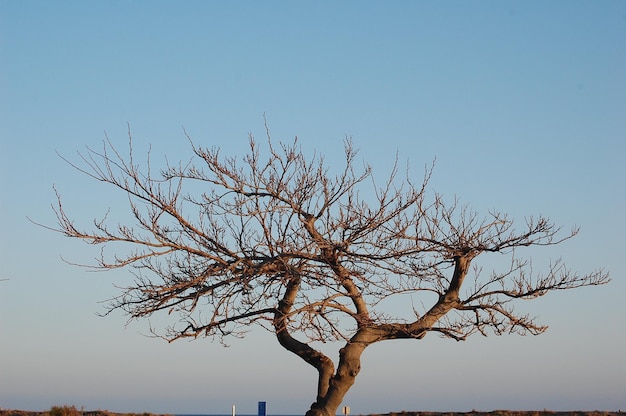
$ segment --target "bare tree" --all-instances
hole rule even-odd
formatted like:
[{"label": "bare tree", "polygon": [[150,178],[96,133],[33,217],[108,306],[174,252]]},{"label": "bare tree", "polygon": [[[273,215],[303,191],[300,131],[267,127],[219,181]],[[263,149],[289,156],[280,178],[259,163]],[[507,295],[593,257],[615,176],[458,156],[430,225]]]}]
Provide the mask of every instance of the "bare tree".
[{"label": "bare tree", "polygon": [[[533,273],[529,260],[516,256],[523,247],[555,245],[574,236],[577,230],[562,234],[561,229],[544,217],[527,218],[518,229],[506,215],[493,211],[483,217],[455,200],[447,203],[442,196],[426,192],[432,168],[427,169],[418,184],[400,174],[397,165],[382,184],[374,181],[369,165],[358,169],[351,140],[344,141],[345,163],[334,173],[320,154],[307,158],[297,143],[273,145],[268,133],[267,145],[261,150],[251,135],[248,153],[240,159],[220,156],[219,149],[199,148],[190,140],[194,156],[188,164],[168,165],[155,175],[148,161],[143,171],[133,158],[132,141],[127,157],[119,153],[106,139],[102,151],[88,149],[79,164],[68,161],[80,172],[116,188],[129,199],[129,224],[111,225],[106,217],[95,222],[89,231],[77,226],[67,213],[58,194],[56,231],[91,244],[125,243],[134,247],[133,251],[101,256],[93,266],[102,269],[133,268],[134,280],[110,303],[107,313],[120,308],[134,320],[162,312],[176,316],[171,326],[153,333],[170,341],[182,338],[243,336],[254,323],[274,333],[280,345],[314,367],[318,373],[317,397],[306,415],[333,416],[359,373],[361,352],[371,344],[391,339],[422,339],[430,332],[460,341],[473,334],[540,334],[547,329],[529,316],[516,313],[511,301],[536,298],[550,291],[605,284],[610,279],[602,269],[583,276],[572,272],[557,260],[542,274]],[[472,262],[479,254],[496,253],[506,256],[508,267],[485,274]],[[412,300],[406,313],[394,317],[385,307],[392,296]],[[337,363],[316,348],[317,342],[340,341]]]}]

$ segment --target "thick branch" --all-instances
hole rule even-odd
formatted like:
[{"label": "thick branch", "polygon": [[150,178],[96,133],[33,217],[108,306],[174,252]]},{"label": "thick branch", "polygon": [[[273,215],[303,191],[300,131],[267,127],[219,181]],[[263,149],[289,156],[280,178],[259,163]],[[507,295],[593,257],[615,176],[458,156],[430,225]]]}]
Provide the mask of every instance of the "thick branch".
[{"label": "thick branch", "polygon": [[322,353],[314,349],[308,345],[295,339],[289,332],[288,325],[288,318],[301,286],[301,279],[297,272],[288,274],[288,281],[284,295],[274,313],[274,319],[273,323],[276,335],[279,342],[284,348],[298,356],[306,362],[318,370],[318,397],[324,397],[328,390],[331,377],[334,371],[334,366],[331,360]]}]

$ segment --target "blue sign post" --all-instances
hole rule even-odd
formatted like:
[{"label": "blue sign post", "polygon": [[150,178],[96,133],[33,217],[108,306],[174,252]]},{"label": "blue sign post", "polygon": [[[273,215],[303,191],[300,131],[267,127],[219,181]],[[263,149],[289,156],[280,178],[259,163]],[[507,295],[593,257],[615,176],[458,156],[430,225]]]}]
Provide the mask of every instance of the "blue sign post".
[{"label": "blue sign post", "polygon": [[258,402],[258,416],[266,416],[266,402],[262,401]]}]

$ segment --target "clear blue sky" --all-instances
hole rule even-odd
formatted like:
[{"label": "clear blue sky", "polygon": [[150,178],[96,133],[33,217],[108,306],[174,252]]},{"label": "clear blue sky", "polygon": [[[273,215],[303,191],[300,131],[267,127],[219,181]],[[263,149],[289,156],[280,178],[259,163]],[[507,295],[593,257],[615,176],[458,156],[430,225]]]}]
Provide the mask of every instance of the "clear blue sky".
[{"label": "clear blue sky", "polygon": [[[354,414],[407,410],[466,411],[474,409],[626,409],[626,283],[623,270],[626,200],[626,1],[372,2],[368,1],[318,2],[8,1],[0,0],[0,280],[0,318],[0,407],[38,410],[65,403],[117,411],[188,413],[228,413],[235,403],[241,413],[255,413],[257,400],[267,400],[269,413],[302,414],[314,399],[316,372],[277,346],[271,335],[259,330],[228,348],[202,340],[169,344],[145,337],[147,322],[129,324],[121,313],[100,319],[101,301],[117,293],[112,285],[129,279],[128,272],[94,273],[65,264],[60,257],[87,263],[99,250],[34,226],[25,217],[53,225],[54,184],[64,196],[68,209],[84,224],[121,200],[69,168],[54,152],[73,157],[74,151],[101,144],[105,131],[116,145],[125,146],[128,122],[139,150],[152,144],[154,162],[190,156],[182,125],[202,145],[223,147],[224,153],[236,154],[246,147],[248,132],[263,137],[263,113],[267,114],[274,140],[288,140],[297,135],[305,149],[323,151],[331,161],[346,135],[352,136],[361,156],[383,175],[397,152],[419,173],[425,163],[438,158],[432,186],[444,194],[456,195],[482,212],[494,207],[518,218],[540,213],[567,227],[581,226],[578,238],[537,255],[535,267],[540,269],[550,257],[562,257],[571,267],[584,273],[603,266],[613,274],[610,286],[557,293],[519,306],[551,327],[542,337],[474,337],[462,344],[430,336],[420,341],[376,345],[365,352],[362,372],[345,401]],[[480,263],[488,269],[490,257]]]}]

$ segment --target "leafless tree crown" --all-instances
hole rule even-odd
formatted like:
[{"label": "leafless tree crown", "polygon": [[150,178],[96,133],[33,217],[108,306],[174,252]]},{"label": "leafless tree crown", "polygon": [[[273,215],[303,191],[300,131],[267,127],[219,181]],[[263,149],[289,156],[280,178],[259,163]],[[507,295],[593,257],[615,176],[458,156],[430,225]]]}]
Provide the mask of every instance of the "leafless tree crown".
[{"label": "leafless tree crown", "polygon": [[[511,300],[539,297],[549,291],[605,283],[608,275],[600,270],[584,277],[573,274],[557,261],[541,276],[530,274],[529,261],[511,255],[516,247],[556,244],[575,235],[577,230],[559,237],[560,229],[544,217],[528,218],[519,231],[506,215],[494,211],[483,217],[454,201],[448,205],[440,195],[428,196],[427,188],[431,168],[417,184],[408,177],[400,179],[397,165],[383,184],[374,182],[370,166],[355,167],[355,151],[350,140],[344,142],[345,165],[334,173],[319,154],[307,159],[296,141],[275,147],[269,138],[264,152],[250,136],[248,153],[242,159],[221,157],[219,150],[192,146],[196,159],[186,165],[168,166],[156,175],[149,166],[142,172],[133,158],[132,148],[125,158],[106,140],[102,152],[89,149],[76,168],[95,179],[117,187],[128,196],[133,224],[112,226],[105,219],[95,221],[92,230],[79,229],[67,215],[59,198],[56,210],[61,232],[94,244],[131,243],[136,249],[123,257],[99,258],[97,267],[107,269],[130,266],[136,269],[136,278],[110,306],[122,309],[133,318],[145,317],[162,310],[179,314],[181,319],[162,335],[171,340],[183,337],[238,335],[255,322],[275,331],[277,325],[285,325],[288,332],[305,334],[309,341],[349,340],[360,327],[381,327],[381,338],[420,337],[430,330],[460,340],[477,331],[540,333],[545,329],[527,316],[517,316],[510,305]],[[388,315],[376,307],[390,296],[433,293],[434,307],[414,310],[413,322]],[[510,268],[487,276],[469,269],[471,260],[486,251],[510,254]],[[446,319],[436,311],[444,304],[459,312]],[[472,279],[461,292],[461,285],[468,274]]]},{"label": "leafless tree crown", "polygon": [[[94,221],[91,230],[76,226],[59,199],[55,209],[58,220],[57,231],[92,244],[126,243],[134,248],[129,253],[98,257],[95,267],[103,269],[133,267],[135,279],[111,301],[109,311],[121,309],[132,319],[146,317],[160,311],[175,315],[171,326],[157,334],[171,341],[179,338],[240,336],[254,323],[274,332],[280,344],[316,368],[319,373],[318,399],[310,415],[333,415],[360,368],[359,356],[366,346],[379,341],[402,338],[422,339],[429,331],[461,341],[476,332],[539,334],[546,329],[530,316],[516,313],[512,305],[513,300],[537,298],[551,291],[607,283],[609,274],[601,270],[580,276],[555,260],[542,275],[533,272],[530,261],[516,256],[523,247],[555,245],[576,235],[577,230],[566,233],[544,217],[529,217],[520,225],[498,211],[482,216],[454,200],[446,202],[443,197],[426,190],[433,169],[428,167],[418,182],[409,173],[402,175],[397,163],[384,182],[375,182],[370,167],[356,162],[356,153],[350,140],[344,141],[344,163],[340,169],[332,169],[320,154],[306,157],[297,142],[275,146],[269,138],[263,150],[251,136],[248,151],[242,158],[222,157],[219,149],[198,147],[190,140],[194,156],[187,164],[168,165],[158,173],[151,169],[149,160],[144,170],[133,158],[132,142],[126,157],[105,140],[102,152],[88,149],[79,163],[67,162],[84,174],[119,189],[127,198],[132,215],[127,224],[113,225],[105,218]],[[483,253],[500,253],[508,258],[508,267],[485,274],[471,262]],[[311,341],[343,341],[337,373],[331,360],[312,346]],[[411,310],[402,314],[386,309],[391,298],[414,299]]]}]

